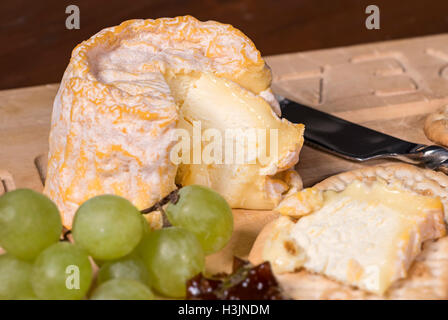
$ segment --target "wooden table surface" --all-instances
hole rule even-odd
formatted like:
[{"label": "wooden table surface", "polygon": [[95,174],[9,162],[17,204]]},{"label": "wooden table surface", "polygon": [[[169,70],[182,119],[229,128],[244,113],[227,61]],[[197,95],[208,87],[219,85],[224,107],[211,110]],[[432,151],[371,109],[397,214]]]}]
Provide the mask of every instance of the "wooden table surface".
[{"label": "wooden table surface", "polygon": [[[427,114],[448,104],[448,34],[434,36],[325,50],[265,57],[273,70],[274,90],[288,97],[344,118],[401,138],[424,144],[430,143],[423,133],[423,123]],[[51,84],[33,87],[0,91],[0,194],[15,187],[26,187],[41,191],[43,187],[36,165],[36,159],[40,160],[41,173],[45,169],[52,104],[59,84]],[[229,245],[220,252],[208,257],[207,268],[211,273],[230,269],[232,255],[246,257],[258,233],[264,225],[275,217],[274,212],[261,212],[245,210],[234,210],[235,232]],[[301,152],[298,170],[307,187],[329,175],[379,162],[355,163],[306,147]]]},{"label": "wooden table surface", "polygon": [[[448,1],[444,0],[377,0],[373,1],[363,0],[157,0],[77,0],[49,0],[41,1],[19,0],[10,1],[2,0],[0,4],[0,69],[2,73],[0,80],[0,89],[11,88],[57,82],[61,79],[64,70],[68,62],[71,50],[79,43],[105,27],[115,25],[130,18],[152,18],[190,14],[202,20],[211,19],[232,24],[246,33],[255,43],[264,56],[268,55],[319,49],[439,33],[448,32]],[[365,25],[365,8],[372,3],[380,7],[381,30],[366,30]],[[81,25],[80,30],[66,30],[65,25],[66,14],[64,9],[72,3],[80,7]]]}]

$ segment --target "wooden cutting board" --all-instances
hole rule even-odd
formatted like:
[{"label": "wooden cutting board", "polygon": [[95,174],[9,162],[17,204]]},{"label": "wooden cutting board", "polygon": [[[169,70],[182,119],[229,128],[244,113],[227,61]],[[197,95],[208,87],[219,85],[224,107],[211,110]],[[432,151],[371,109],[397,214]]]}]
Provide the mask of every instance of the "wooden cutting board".
[{"label": "wooden cutting board", "polygon": [[[333,49],[265,57],[274,74],[273,88],[275,92],[346,119],[395,136],[415,142],[429,144],[422,130],[426,115],[448,103],[448,34]],[[52,103],[59,84],[51,84],[42,86],[0,91],[0,181],[0,194],[16,187],[26,187],[41,191],[42,184],[36,164],[40,165],[42,174],[45,168]],[[230,269],[232,255],[246,257],[256,236],[261,228],[276,216],[273,212],[234,210],[235,230],[232,240],[224,250],[207,258],[207,267],[210,272],[226,271]],[[360,164],[341,159],[305,146],[302,151],[298,169],[307,187],[335,173],[381,162],[376,161]]]}]

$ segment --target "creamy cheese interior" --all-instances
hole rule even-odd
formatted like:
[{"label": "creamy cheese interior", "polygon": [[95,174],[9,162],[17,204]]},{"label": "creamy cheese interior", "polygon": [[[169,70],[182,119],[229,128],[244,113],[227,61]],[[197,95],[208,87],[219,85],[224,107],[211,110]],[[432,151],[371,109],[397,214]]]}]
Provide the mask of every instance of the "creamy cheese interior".
[{"label": "creamy cheese interior", "polygon": [[[194,128],[194,123],[199,123],[203,134],[209,129],[215,130],[207,132],[216,133],[205,141],[201,141],[201,151],[206,150],[215,144],[221,153],[218,157],[222,163],[208,163],[206,157],[211,154],[201,152],[202,160],[200,164],[180,164],[177,175],[176,182],[182,185],[200,184],[209,186],[224,196],[231,206],[235,208],[272,209],[281,200],[282,194],[292,186],[281,177],[274,174],[292,167],[298,162],[299,151],[303,142],[303,126],[294,124],[277,117],[269,104],[262,98],[248,91],[231,81],[208,74],[201,74],[198,79],[191,82],[190,87],[185,91],[185,85],[181,86],[186,93],[180,106],[181,116],[179,127],[184,128],[193,136]],[[257,143],[255,148],[251,148],[245,134],[251,132],[243,130],[253,130],[254,135],[259,134],[266,137],[265,143]],[[234,139],[226,140],[226,136],[232,131],[244,137],[241,141]],[[239,152],[244,155],[245,163],[238,163],[237,157]],[[230,146],[234,151],[231,158],[227,157],[226,150]],[[275,139],[276,147],[271,149],[271,139]],[[260,158],[260,154],[267,156],[264,162]],[[190,161],[194,157],[193,150],[190,155]]]},{"label": "creamy cheese interior", "polygon": [[[388,186],[382,179],[368,184],[358,181],[351,183],[343,192],[324,191],[320,207],[310,214],[302,217],[295,223],[290,220],[287,235],[289,241],[294,243],[301,255],[305,255],[302,266],[310,271],[323,274],[333,279],[382,295],[394,281],[405,276],[412,262],[419,252],[423,241],[440,237],[446,233],[443,218],[443,207],[440,199],[416,194],[404,190],[397,186]],[[285,268],[287,257],[284,250],[276,253],[270,250],[275,247],[271,244],[265,247],[264,257],[273,261],[278,260],[283,263],[275,265],[277,272],[290,272],[297,268],[297,264],[291,269]],[[277,242],[273,237],[270,242]]]}]

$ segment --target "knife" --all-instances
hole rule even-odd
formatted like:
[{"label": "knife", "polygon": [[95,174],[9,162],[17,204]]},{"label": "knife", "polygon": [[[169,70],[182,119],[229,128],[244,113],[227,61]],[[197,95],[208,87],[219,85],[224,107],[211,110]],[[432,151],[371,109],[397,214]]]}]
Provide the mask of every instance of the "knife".
[{"label": "knife", "polygon": [[304,135],[306,144],[347,159],[360,162],[376,159],[380,159],[384,158],[395,159],[410,163],[423,165],[428,168],[441,171],[448,175],[448,149],[434,145],[428,145],[412,143],[368,128],[342,119],[308,106],[290,100],[281,96],[277,96],[281,109],[282,117],[294,123],[303,123],[306,129]]}]

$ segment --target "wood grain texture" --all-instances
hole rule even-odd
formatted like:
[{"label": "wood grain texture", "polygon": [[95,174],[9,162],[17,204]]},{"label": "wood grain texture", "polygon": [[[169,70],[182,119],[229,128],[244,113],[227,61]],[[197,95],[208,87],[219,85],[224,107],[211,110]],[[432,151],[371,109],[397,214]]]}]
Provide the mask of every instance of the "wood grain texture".
[{"label": "wood grain texture", "polygon": [[[424,119],[428,113],[448,104],[448,80],[445,69],[448,64],[448,34],[436,36],[309,52],[272,56],[266,58],[273,70],[275,91],[304,103],[383,132],[419,143],[429,143],[423,132]],[[0,171],[0,176],[11,176],[15,186],[42,190],[42,183],[35,163],[44,171],[45,166],[52,105],[58,84],[0,91]],[[275,217],[275,213],[240,210],[235,210],[235,232],[229,245],[218,254],[208,257],[207,268],[212,272],[229,270],[232,254],[246,257],[256,236],[263,226]],[[336,173],[377,163],[382,161],[371,161],[364,164],[350,162],[306,147],[302,151],[298,168],[306,187]]]},{"label": "wood grain texture", "polygon": [[[5,76],[0,78],[0,88],[4,89],[48,83],[60,81],[72,49],[79,43],[105,27],[116,25],[125,20],[137,18],[154,18],[190,14],[202,20],[215,20],[232,24],[246,33],[255,43],[264,55],[319,49],[439,33],[448,32],[448,20],[445,15],[448,10],[448,2],[444,0],[409,0],[405,2],[397,0],[377,0],[373,3],[378,5],[381,11],[381,30],[366,30],[365,25],[365,8],[373,2],[367,0],[187,0],[135,0],[131,1],[115,0],[51,0],[41,1],[15,0],[0,2],[0,52],[1,70]],[[65,25],[65,8],[71,4],[79,5],[81,13],[81,30],[66,30]]]}]

